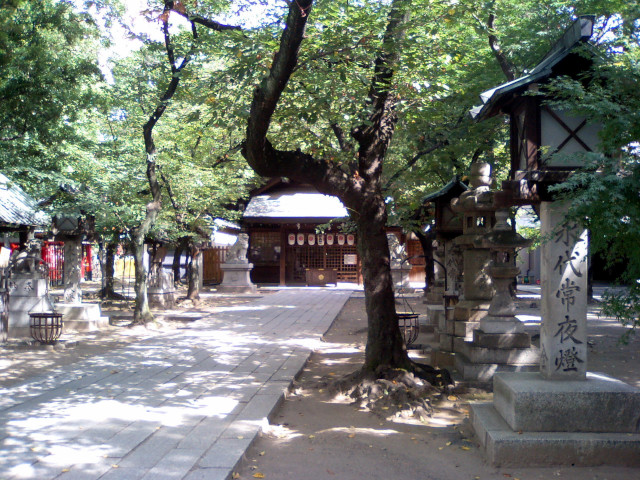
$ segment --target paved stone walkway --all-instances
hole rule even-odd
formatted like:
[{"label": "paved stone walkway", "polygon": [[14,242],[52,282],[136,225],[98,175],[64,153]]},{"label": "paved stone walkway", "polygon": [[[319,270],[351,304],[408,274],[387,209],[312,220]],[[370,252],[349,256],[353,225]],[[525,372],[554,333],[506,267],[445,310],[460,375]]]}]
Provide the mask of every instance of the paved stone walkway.
[{"label": "paved stone walkway", "polygon": [[56,369],[45,377],[26,379],[24,383],[0,390],[0,479],[70,479],[130,480],[145,479],[226,480],[269,416],[278,405],[287,389],[350,295],[350,291],[323,289],[286,289],[251,302],[208,315],[182,329]]}]

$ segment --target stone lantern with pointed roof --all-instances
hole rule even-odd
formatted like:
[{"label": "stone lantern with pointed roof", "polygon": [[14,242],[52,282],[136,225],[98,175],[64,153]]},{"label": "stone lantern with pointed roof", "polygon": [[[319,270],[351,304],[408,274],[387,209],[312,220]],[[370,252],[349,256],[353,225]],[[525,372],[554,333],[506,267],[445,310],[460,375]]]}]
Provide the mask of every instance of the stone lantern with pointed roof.
[{"label": "stone lantern with pointed roof", "polygon": [[474,118],[482,119],[501,114],[509,114],[511,134],[511,179],[503,183],[502,192],[496,195],[495,202],[499,208],[532,203],[540,213],[542,237],[547,239],[541,246],[542,325],[540,335],[540,372],[497,373],[493,380],[493,403],[472,404],[471,422],[490,463],[497,465],[514,465],[523,466],[565,464],[580,466],[610,464],[640,466],[640,433],[638,419],[640,408],[640,390],[608,376],[587,372],[587,265],[588,235],[580,226],[567,220],[568,205],[553,198],[548,188],[565,180],[582,163],[579,155],[565,155],[597,150],[600,126],[548,105],[544,96],[529,93],[542,91],[540,86],[561,74],[575,77],[591,68],[592,60],[584,52],[592,35],[595,19],[591,15],[578,18],[537,66],[523,77],[481,94],[483,104],[472,111]]}]

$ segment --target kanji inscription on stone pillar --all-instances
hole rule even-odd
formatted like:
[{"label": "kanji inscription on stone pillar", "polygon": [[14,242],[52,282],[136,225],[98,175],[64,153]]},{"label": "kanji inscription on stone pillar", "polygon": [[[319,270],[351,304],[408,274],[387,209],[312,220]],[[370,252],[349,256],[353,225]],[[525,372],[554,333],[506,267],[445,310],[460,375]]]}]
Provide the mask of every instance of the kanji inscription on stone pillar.
[{"label": "kanji inscription on stone pillar", "polygon": [[568,205],[557,202],[543,202],[540,207],[541,231],[543,239],[541,250],[542,320],[541,335],[541,372],[546,379],[571,380],[586,379],[587,365],[587,331],[586,316],[587,312],[588,244],[587,231],[566,219]]}]

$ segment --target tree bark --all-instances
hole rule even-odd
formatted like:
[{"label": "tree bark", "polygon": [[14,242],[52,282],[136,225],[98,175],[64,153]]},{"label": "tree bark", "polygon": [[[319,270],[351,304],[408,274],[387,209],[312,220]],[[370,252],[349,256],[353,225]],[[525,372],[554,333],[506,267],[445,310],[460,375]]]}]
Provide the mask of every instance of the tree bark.
[{"label": "tree bark", "polygon": [[187,298],[197,305],[200,298],[199,291],[200,293],[200,276],[199,263],[202,258],[202,251],[199,244],[192,238],[189,243],[190,255],[190,259],[188,267],[188,287]]},{"label": "tree bark", "polygon": [[115,265],[115,256],[117,248],[117,244],[113,242],[104,242],[100,244],[101,267],[103,282],[103,287],[100,292],[100,297],[103,299],[124,299],[124,296],[116,292],[114,287]]},{"label": "tree bark", "polygon": [[195,40],[197,36],[193,24],[194,40],[191,49],[183,58],[181,64],[177,66],[169,32],[168,17],[170,11],[174,6],[173,2],[165,2],[165,8],[161,19],[163,26],[167,56],[172,72],[172,77],[167,88],[149,119],[143,127],[143,135],[145,147],[147,168],[146,173],[152,196],[152,200],[147,204],[145,217],[139,226],[131,230],[131,241],[135,262],[135,285],[136,299],[134,311],[134,324],[144,324],[154,319],[149,307],[147,293],[147,274],[143,263],[144,249],[144,243],[148,234],[155,223],[161,209],[161,187],[158,177],[158,168],[156,163],[157,151],[153,136],[153,129],[165,111],[176,91],[181,78],[182,71],[191,59],[195,49]]},{"label": "tree bark", "polygon": [[180,274],[181,266],[181,258],[183,253],[187,247],[188,243],[188,237],[182,237],[179,241],[175,248],[172,267],[174,280],[174,285],[179,285],[181,278]]}]

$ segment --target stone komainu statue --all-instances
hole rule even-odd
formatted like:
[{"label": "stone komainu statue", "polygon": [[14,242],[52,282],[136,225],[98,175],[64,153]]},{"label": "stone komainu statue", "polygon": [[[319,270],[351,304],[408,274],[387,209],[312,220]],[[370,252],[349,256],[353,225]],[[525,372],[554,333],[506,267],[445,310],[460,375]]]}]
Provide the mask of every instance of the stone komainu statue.
[{"label": "stone komainu statue", "polygon": [[248,247],[249,241],[249,236],[244,233],[240,233],[236,241],[231,247],[227,253],[225,263],[248,263],[247,254]]},{"label": "stone komainu statue", "polygon": [[390,264],[391,268],[399,268],[402,266],[402,262],[406,259],[405,247],[399,241],[396,235],[392,233],[387,233],[390,255]]},{"label": "stone komainu statue", "polygon": [[36,240],[29,242],[24,250],[18,252],[14,252],[11,257],[9,263],[9,268],[12,273],[36,273],[45,274],[46,266],[43,264],[41,256],[41,244]]}]

